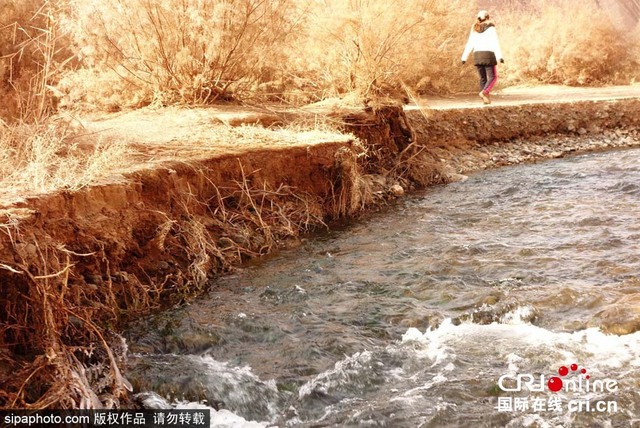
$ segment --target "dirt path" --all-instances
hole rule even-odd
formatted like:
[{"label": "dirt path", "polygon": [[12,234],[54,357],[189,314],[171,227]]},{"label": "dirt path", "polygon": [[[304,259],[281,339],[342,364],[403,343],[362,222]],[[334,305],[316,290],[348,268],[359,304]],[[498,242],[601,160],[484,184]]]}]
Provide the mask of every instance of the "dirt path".
[{"label": "dirt path", "polygon": [[[190,162],[222,156],[235,156],[260,150],[279,150],[298,147],[306,147],[346,141],[349,137],[332,130],[332,120],[340,121],[346,115],[363,113],[362,106],[348,105],[339,100],[328,100],[300,108],[282,106],[219,105],[202,107],[189,107],[146,108],[130,111],[96,114],[74,119],[79,136],[71,141],[90,154],[94,150],[103,150],[103,143],[123,143],[125,152],[120,159],[104,161],[106,166],[94,182],[117,182],[125,174],[144,169],[160,168],[167,162]],[[495,92],[491,106],[484,106],[477,95],[471,94],[448,97],[426,97],[413,104],[404,107],[408,114],[425,108],[431,110],[440,121],[450,122],[451,128],[446,134],[463,130],[465,121],[470,116],[477,116],[478,120],[487,119],[484,108],[493,113],[501,111],[493,107],[519,106],[541,109],[540,105],[590,100],[612,100],[628,98],[640,99],[640,85],[597,88],[576,88],[553,86],[506,88]],[[42,193],[42,190],[21,187],[13,182],[0,187],[0,207],[7,207],[19,200]],[[500,117],[492,118],[502,123],[501,130],[508,130],[509,126],[534,126],[523,109],[518,108],[513,111],[500,113]],[[463,137],[474,140],[474,134],[467,132]],[[461,115],[457,113],[458,109],[467,109],[468,113]],[[69,183],[66,188],[85,187]],[[493,135],[494,139],[502,139],[506,135]],[[546,110],[535,114],[544,115]],[[589,127],[584,124],[575,128]]]},{"label": "dirt path", "polygon": [[[584,101],[610,100],[632,98],[640,98],[640,84],[626,86],[613,86],[594,88],[558,86],[513,87],[495,91],[492,97],[492,104],[488,107],[495,106],[508,106],[532,104]],[[427,108],[438,109],[484,108],[481,99],[475,94],[446,97],[424,97],[419,100],[419,104]],[[405,107],[406,110],[414,110],[419,108],[413,104]]]},{"label": "dirt path", "polygon": [[[276,145],[281,147],[288,144],[321,142],[337,137],[332,133],[305,133],[295,137],[292,132],[269,135],[262,133],[243,139],[246,135],[239,133],[231,133],[227,130],[244,125],[260,125],[266,128],[286,122],[300,120],[305,117],[322,116],[338,109],[348,110],[357,108],[345,106],[339,102],[328,101],[299,109],[291,109],[281,106],[220,105],[194,108],[172,107],[161,109],[143,109],[127,112],[89,117],[81,121],[81,125],[90,135],[121,140],[130,143],[138,150],[145,151],[143,146],[154,146],[147,151],[153,156],[158,155],[163,148],[168,150],[171,156],[180,156],[180,151],[190,155],[201,150],[210,155],[214,153],[234,153],[250,150],[257,145],[261,147]],[[614,86],[598,88],[579,88],[559,86],[514,87],[496,91],[489,106],[484,106],[477,95],[471,94],[442,97],[429,96],[419,99],[418,103],[405,106],[406,111],[417,110],[421,107],[440,110],[505,106],[598,100],[610,100],[630,98],[640,98],[640,84],[629,86]],[[222,131],[221,136],[230,138],[221,138],[215,135],[215,131]]]},{"label": "dirt path", "polygon": [[[271,138],[261,135],[242,141],[239,134],[234,138],[225,140],[214,136],[214,131],[256,124],[267,127],[307,116],[325,115],[336,109],[356,109],[337,102],[329,101],[298,109],[291,109],[281,106],[220,105],[194,108],[174,107],[159,109],[146,109],[89,117],[81,121],[82,127],[92,136],[105,136],[130,142],[138,149],[148,144],[155,147],[149,150],[154,154],[163,146],[170,149],[176,155],[175,149],[180,148],[190,152],[200,146],[210,154],[214,151],[233,153],[250,149],[255,146],[294,144],[299,141],[306,145],[316,138],[321,142],[336,136],[325,133],[307,133],[294,139],[291,132],[282,142],[277,140],[285,134],[275,135]],[[492,98],[491,106],[507,106],[592,100],[609,100],[629,98],[640,98],[640,84],[631,86],[615,86],[599,88],[577,88],[558,86],[514,87],[496,91]],[[467,108],[485,108],[478,96],[474,94],[447,97],[424,97],[417,102],[422,107],[441,110]],[[406,105],[404,110],[416,110],[420,108],[415,104]]]}]

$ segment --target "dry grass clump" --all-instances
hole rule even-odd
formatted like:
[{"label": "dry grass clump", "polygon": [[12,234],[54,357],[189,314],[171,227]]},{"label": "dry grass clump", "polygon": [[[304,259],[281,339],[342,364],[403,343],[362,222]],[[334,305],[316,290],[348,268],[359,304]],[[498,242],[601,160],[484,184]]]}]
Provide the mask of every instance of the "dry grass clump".
[{"label": "dry grass clump", "polygon": [[57,124],[32,125],[23,123],[10,125],[0,124],[0,189],[1,187],[0,199],[10,200],[28,194],[46,193],[60,189],[77,190],[112,174],[118,169],[126,165],[130,150],[122,143],[104,143],[99,141],[94,145],[88,146],[79,144]]},{"label": "dry grass clump", "polygon": [[324,142],[342,142],[356,139],[352,134],[343,132],[338,129],[339,124],[335,122],[315,120],[311,122],[307,121],[294,122],[283,127],[268,129],[259,126],[245,125],[231,128],[227,127],[219,130],[219,134],[215,138],[222,141],[230,139],[238,139],[238,141],[248,143],[269,142],[271,147],[280,145],[285,146],[297,145],[307,143],[312,144],[316,144]]},{"label": "dry grass clump", "polygon": [[180,220],[170,220],[158,229],[157,245],[165,246],[168,236],[173,235],[179,239],[173,241],[173,254],[181,253],[188,262],[188,271],[189,282],[184,284],[186,294],[203,289],[211,275],[228,270],[243,261],[267,254],[281,245],[284,240],[297,237],[302,233],[316,227],[324,225],[322,201],[316,196],[305,194],[283,183],[277,188],[272,188],[265,183],[260,186],[253,184],[252,174],[245,171],[243,165],[238,163],[242,179],[235,182],[235,187],[219,187],[208,179],[206,171],[198,170],[206,184],[208,197],[185,193],[180,204]]},{"label": "dry grass clump", "polygon": [[577,5],[575,1],[565,0],[543,0],[537,2],[533,2],[524,9],[516,8],[501,13],[498,30],[502,41],[506,64],[504,75],[510,83],[538,83],[578,85],[627,84],[639,76],[640,32],[624,32],[617,28],[604,10],[594,0],[584,1]]}]

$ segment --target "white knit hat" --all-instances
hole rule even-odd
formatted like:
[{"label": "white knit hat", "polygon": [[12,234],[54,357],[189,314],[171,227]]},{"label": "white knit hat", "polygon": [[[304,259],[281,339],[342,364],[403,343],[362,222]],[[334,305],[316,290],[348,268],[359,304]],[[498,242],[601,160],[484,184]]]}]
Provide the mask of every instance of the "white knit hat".
[{"label": "white knit hat", "polygon": [[486,20],[489,15],[487,11],[485,10],[480,10],[478,14],[478,18],[481,22],[482,21]]}]

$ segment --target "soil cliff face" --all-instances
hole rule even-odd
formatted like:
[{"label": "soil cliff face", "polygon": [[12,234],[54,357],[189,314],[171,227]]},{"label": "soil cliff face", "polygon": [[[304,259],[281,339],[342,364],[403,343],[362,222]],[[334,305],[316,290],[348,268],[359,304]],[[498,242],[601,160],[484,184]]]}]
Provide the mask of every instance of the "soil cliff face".
[{"label": "soil cliff face", "polygon": [[[351,141],[274,150],[264,149],[237,156],[221,156],[197,163],[173,163],[154,170],[143,170],[128,176],[126,182],[100,185],[73,192],[62,192],[31,200],[3,210],[0,219],[4,233],[0,234],[0,326],[0,348],[10,351],[4,357],[19,373],[17,380],[1,379],[6,389],[0,396],[0,406],[37,407],[66,400],[79,406],[87,390],[121,399],[126,395],[126,388],[117,383],[118,362],[108,360],[104,372],[90,378],[79,377],[83,366],[96,365],[92,344],[104,342],[100,337],[103,326],[114,325],[158,305],[165,299],[176,301],[203,290],[215,276],[246,259],[264,254],[281,245],[281,241],[323,224],[326,218],[351,215],[351,202],[360,187],[349,180],[357,176],[356,149]],[[27,388],[20,388],[21,382],[35,370]],[[105,398],[94,397],[93,401],[105,403]],[[48,356],[33,360],[33,354]],[[106,356],[108,347],[104,345],[101,352]]]},{"label": "soil cliff face", "polygon": [[[360,140],[255,150],[187,163],[175,162],[129,174],[124,182],[98,185],[75,192],[59,192],[0,210],[0,338],[0,407],[40,407],[119,406],[131,387],[122,374],[124,346],[114,332],[118,324],[161,305],[168,300],[178,301],[210,287],[215,276],[252,257],[256,257],[282,246],[286,240],[338,218],[348,218],[405,190],[455,180],[472,170],[549,157],[557,157],[571,151],[637,144],[637,138],[632,138],[640,122],[640,101],[634,100],[495,107],[484,109],[405,111],[400,106],[384,106],[342,116],[345,128]],[[602,138],[602,134],[625,131],[616,138]],[[546,138],[564,134],[571,139]]]}]

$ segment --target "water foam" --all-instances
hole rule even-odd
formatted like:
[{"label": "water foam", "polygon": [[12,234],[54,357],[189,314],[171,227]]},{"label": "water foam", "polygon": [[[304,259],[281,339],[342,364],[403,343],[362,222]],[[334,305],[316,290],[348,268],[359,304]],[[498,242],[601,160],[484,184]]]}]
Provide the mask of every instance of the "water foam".
[{"label": "water foam", "polygon": [[190,402],[177,403],[176,409],[209,409],[211,417],[210,423],[210,427],[221,428],[265,428],[271,424],[264,422],[248,421],[240,416],[237,415],[226,409],[216,410],[200,403]]},{"label": "water foam", "polygon": [[[506,373],[514,373],[520,370],[532,370],[532,366],[551,368],[555,371],[559,365],[577,362],[589,368],[590,373],[598,375],[608,375],[615,372],[620,378],[637,371],[640,366],[640,332],[620,336],[604,333],[597,327],[571,332],[556,332],[521,321],[522,316],[527,317],[528,309],[524,307],[515,310],[505,319],[506,323],[478,324],[467,322],[455,325],[448,318],[436,329],[429,328],[423,333],[414,328],[409,328],[402,337],[402,344],[416,349],[416,358],[427,357],[432,363],[432,367],[446,363],[455,365],[458,356],[468,359],[480,354],[493,361],[504,361]],[[487,346],[495,351],[487,355]],[[445,376],[446,372],[442,369],[439,374]]]},{"label": "water foam", "polygon": [[220,397],[230,408],[248,411],[255,411],[259,409],[264,409],[259,413],[271,419],[275,418],[278,414],[279,393],[275,380],[263,381],[253,373],[251,367],[247,366],[237,367],[225,362],[221,362],[208,355],[198,356],[192,355],[187,357],[195,362],[202,368],[203,380],[209,389],[215,389]]},{"label": "water foam", "polygon": [[502,316],[500,321],[502,324],[506,324],[517,325],[530,323],[536,316],[535,308],[531,306],[527,305],[528,306],[519,306],[513,310],[506,313]]},{"label": "water foam", "polygon": [[210,427],[221,428],[263,428],[270,425],[265,422],[248,421],[226,409],[217,410],[203,403],[182,401],[178,401],[171,403],[157,394],[152,392],[146,392],[137,394],[136,398],[141,402],[144,408],[151,409],[162,409],[209,410],[210,414]]},{"label": "water foam", "polygon": [[299,390],[299,398],[301,399],[314,393],[329,394],[331,390],[352,382],[358,378],[363,372],[368,370],[371,366],[372,360],[372,353],[369,351],[355,353],[355,354],[335,363],[334,368],[321,373],[311,380],[302,385]]}]

